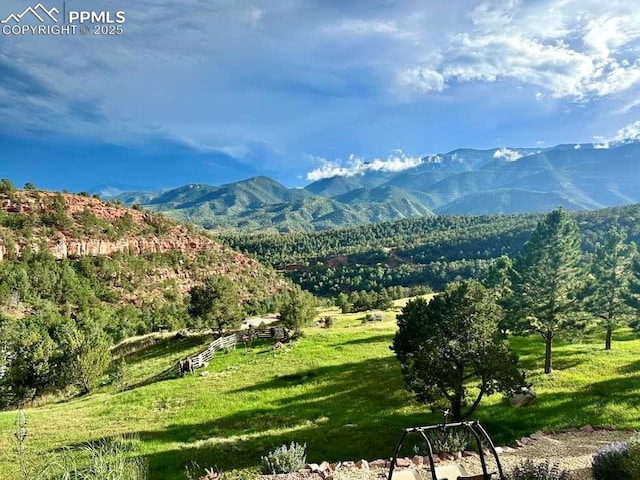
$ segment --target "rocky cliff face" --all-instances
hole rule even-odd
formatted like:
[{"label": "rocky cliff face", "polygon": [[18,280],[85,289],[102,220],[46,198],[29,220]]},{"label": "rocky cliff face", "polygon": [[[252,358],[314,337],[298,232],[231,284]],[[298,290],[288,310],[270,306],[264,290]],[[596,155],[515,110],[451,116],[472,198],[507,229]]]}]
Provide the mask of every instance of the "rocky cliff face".
[{"label": "rocky cliff face", "polygon": [[138,255],[145,253],[164,253],[174,251],[186,253],[210,250],[227,253],[235,263],[245,266],[257,265],[256,261],[223,246],[197,231],[166,220],[166,230],[162,235],[154,234],[149,226],[158,216],[122,206],[107,204],[98,199],[69,194],[57,194],[50,192],[18,192],[10,198],[5,195],[0,197],[0,208],[7,216],[18,215],[31,218],[50,212],[53,200],[58,195],[64,200],[66,212],[70,219],[74,219],[81,213],[88,212],[97,219],[111,222],[127,217],[137,231],[125,232],[119,239],[95,238],[80,235],[80,229],[69,227],[55,231],[41,229],[29,238],[16,234],[12,235],[13,243],[0,238],[0,261],[5,259],[10,252],[19,257],[27,246],[38,252],[44,242],[54,257],[60,259],[72,257],[110,255],[117,252],[125,252]]}]

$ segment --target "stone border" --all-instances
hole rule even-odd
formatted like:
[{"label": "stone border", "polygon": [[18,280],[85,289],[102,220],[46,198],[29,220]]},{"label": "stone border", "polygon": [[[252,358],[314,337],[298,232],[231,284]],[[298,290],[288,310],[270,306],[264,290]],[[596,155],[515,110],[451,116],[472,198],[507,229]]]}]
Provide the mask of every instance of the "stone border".
[{"label": "stone border", "polygon": [[[364,470],[390,468],[391,460],[379,459],[369,461],[362,459],[358,461],[346,461],[331,463],[324,461],[320,463],[307,463],[298,473],[305,475],[317,474],[322,480],[334,480],[333,473],[341,469],[355,469]],[[495,446],[496,453],[500,455],[514,452],[542,438],[564,433],[587,433],[597,431],[622,431],[637,432],[632,428],[617,428],[616,426],[587,424],[581,427],[546,431],[539,431],[516,440],[509,446]],[[464,457],[479,457],[478,453],[473,450],[469,451],[444,453],[439,455],[434,455],[434,463],[438,464],[458,460]],[[428,457],[417,455],[411,458],[407,457],[397,458],[396,467],[401,468],[428,466],[429,462]],[[484,454],[491,454],[490,449],[483,449]]]}]

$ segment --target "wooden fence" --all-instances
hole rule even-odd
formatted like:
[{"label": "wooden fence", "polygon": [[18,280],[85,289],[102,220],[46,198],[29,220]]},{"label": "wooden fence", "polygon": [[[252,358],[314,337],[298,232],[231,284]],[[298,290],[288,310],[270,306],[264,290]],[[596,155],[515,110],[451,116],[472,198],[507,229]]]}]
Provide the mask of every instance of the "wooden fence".
[{"label": "wooden fence", "polygon": [[[194,370],[204,366],[211,360],[217,351],[233,349],[239,341],[243,341],[246,336],[253,335],[253,338],[269,338],[279,341],[288,338],[288,333],[284,327],[271,327],[263,329],[255,329],[247,330],[222,336],[213,341],[206,349],[191,357],[188,357],[191,361]],[[179,375],[183,373],[181,370],[181,362],[178,362],[177,368]]]}]

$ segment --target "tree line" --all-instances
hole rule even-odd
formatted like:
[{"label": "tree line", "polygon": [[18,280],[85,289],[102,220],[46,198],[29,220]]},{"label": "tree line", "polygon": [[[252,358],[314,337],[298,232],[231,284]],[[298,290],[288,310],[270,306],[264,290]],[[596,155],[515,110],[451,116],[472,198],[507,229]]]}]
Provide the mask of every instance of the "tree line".
[{"label": "tree line", "polygon": [[[539,221],[544,218],[544,214],[466,216],[459,215],[409,219],[308,233],[258,233],[252,234],[228,233],[219,235],[221,241],[281,270],[286,276],[305,289],[317,295],[335,297],[341,292],[381,290],[393,286],[406,286],[427,285],[434,290],[443,290],[449,282],[465,278],[481,278],[486,275],[493,261],[503,255],[514,257],[519,254]],[[626,233],[630,241],[640,242],[640,204],[585,212],[568,213],[576,222],[581,235],[581,248],[587,255],[593,254],[597,243],[602,242],[610,228],[614,226]]]},{"label": "tree line", "polygon": [[633,242],[628,242],[627,234],[616,227],[611,227],[602,240],[595,243],[591,256],[583,250],[580,232],[575,219],[561,208],[550,213],[540,220],[521,252],[514,258],[503,256],[496,260],[482,281],[466,280],[449,284],[444,292],[429,302],[422,298],[410,301],[398,317],[398,329],[391,347],[400,363],[407,389],[413,392],[418,400],[437,408],[448,408],[455,420],[460,420],[472,414],[484,396],[499,392],[510,394],[528,389],[525,376],[508,344],[508,335],[532,333],[539,335],[544,343],[544,373],[551,373],[553,366],[553,340],[560,335],[569,335],[582,328],[593,318],[604,327],[604,349],[611,349],[614,333],[620,325],[626,323],[637,329],[640,315],[640,257]]}]

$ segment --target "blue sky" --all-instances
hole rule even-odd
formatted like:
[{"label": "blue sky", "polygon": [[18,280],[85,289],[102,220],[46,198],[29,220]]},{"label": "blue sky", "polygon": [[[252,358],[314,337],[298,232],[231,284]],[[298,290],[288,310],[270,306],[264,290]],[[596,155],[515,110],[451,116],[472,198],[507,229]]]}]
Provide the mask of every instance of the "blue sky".
[{"label": "blue sky", "polygon": [[[370,160],[384,168],[400,169],[414,164],[420,156],[464,148],[551,146],[560,143],[604,141],[624,134],[635,135],[640,131],[640,12],[631,1],[545,0],[446,1],[338,0],[280,1],[218,0],[92,0],[90,8],[126,11],[123,36],[0,36],[0,176],[12,178],[18,185],[30,180],[40,187],[78,191],[110,183],[142,188],[172,187],[187,183],[225,183],[264,173],[293,187]],[[34,4],[23,0],[4,0],[0,9],[1,18]],[[67,0],[67,8],[87,8],[87,2]]]}]

